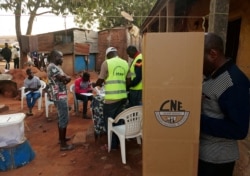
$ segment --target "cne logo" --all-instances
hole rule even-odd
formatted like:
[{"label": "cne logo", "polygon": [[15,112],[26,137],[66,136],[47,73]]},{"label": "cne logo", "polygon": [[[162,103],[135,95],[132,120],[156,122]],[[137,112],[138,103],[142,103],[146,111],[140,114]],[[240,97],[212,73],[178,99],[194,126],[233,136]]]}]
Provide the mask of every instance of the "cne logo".
[{"label": "cne logo", "polygon": [[120,66],[116,66],[113,71],[113,75],[118,76],[124,76],[125,74],[125,69],[124,68]]},{"label": "cne logo", "polygon": [[160,110],[161,111],[155,111],[155,115],[158,122],[164,126],[171,128],[179,127],[180,126],[186,122],[189,116],[189,112],[184,110],[183,107],[182,102],[175,100],[167,100],[161,105]]}]

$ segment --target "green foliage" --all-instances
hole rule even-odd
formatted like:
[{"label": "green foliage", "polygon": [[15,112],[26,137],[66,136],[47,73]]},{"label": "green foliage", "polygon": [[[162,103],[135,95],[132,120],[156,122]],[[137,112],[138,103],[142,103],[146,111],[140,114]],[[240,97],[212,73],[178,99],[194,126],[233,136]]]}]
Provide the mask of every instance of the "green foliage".
[{"label": "green foliage", "polygon": [[[72,6],[77,5],[78,1],[76,0],[26,0],[7,0],[3,1],[0,1],[0,9],[4,9],[7,11],[12,11],[15,15],[16,19],[21,18],[21,15],[29,15],[29,20],[28,27],[26,33],[26,35],[30,35],[32,31],[32,27],[35,17],[46,13],[52,13],[56,15],[63,14],[67,14],[68,8]],[[20,23],[19,26],[15,26],[17,30],[20,30]]]},{"label": "green foliage", "polygon": [[157,0],[125,0],[127,1],[121,0],[86,0],[82,5],[70,10],[73,14],[76,14],[75,22],[82,28],[83,24],[87,23],[91,25],[92,24],[97,20],[99,21],[99,28],[102,29],[109,28],[117,26],[123,26],[127,24],[128,22],[125,18],[121,16],[121,11],[124,11],[131,15],[134,19],[133,24],[138,25],[136,26],[141,26],[146,17],[149,13],[154,5],[156,1]]},{"label": "green foliage", "polygon": [[[98,0],[35,0],[6,0],[4,1],[0,1],[0,9],[4,9],[9,11],[13,11],[13,14],[15,14],[16,18],[21,18],[21,15],[30,15],[30,19],[26,33],[26,35],[30,35],[32,32],[32,28],[33,22],[36,16],[41,15],[47,13],[52,13],[58,15],[67,15],[69,12],[75,15],[75,21],[78,26],[81,27],[86,23],[90,28],[96,21],[100,21],[99,22],[100,29],[110,28],[116,26],[125,26],[128,22],[125,18],[121,16],[121,11],[124,11],[131,15],[134,19],[133,24],[140,26],[143,22],[146,17],[149,13],[156,1],[156,0]],[[21,34],[20,25],[21,24],[17,24],[16,29],[18,31],[17,34]],[[41,11],[40,9],[45,10]]]}]

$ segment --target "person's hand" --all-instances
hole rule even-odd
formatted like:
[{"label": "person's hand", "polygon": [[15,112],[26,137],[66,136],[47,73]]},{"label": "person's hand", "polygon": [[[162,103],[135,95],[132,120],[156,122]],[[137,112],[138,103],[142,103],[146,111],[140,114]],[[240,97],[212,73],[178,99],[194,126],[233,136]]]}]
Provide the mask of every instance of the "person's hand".
[{"label": "person's hand", "polygon": [[64,82],[63,82],[65,85],[69,83],[71,80],[71,78],[69,77],[65,77]]},{"label": "person's hand", "polygon": [[92,86],[93,88],[96,87],[96,83],[92,82]]},{"label": "person's hand", "polygon": [[71,80],[71,78],[70,77],[66,77],[66,81],[70,82]]}]

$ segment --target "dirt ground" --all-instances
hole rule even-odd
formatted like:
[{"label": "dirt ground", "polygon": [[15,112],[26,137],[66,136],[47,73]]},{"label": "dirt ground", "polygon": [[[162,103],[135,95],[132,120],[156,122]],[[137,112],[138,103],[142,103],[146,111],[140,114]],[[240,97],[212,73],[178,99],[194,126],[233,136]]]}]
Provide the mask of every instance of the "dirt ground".
[{"label": "dirt ground", "polygon": [[[37,104],[34,108],[34,115],[25,118],[26,127],[25,128],[25,135],[36,155],[34,160],[24,166],[11,170],[0,172],[0,176],[13,176],[17,175],[22,176],[33,176],[37,175],[52,176],[125,176],[138,176],[142,175],[142,146],[138,145],[135,140],[126,141],[127,161],[126,165],[122,164],[120,150],[108,152],[107,150],[103,150],[102,146],[107,143],[107,136],[103,135],[95,140],[88,140],[84,143],[76,145],[74,150],[70,151],[61,151],[58,142],[57,122],[56,117],[56,109],[53,108],[53,112],[48,115],[53,119],[49,122],[45,117],[45,109],[43,104],[42,110],[38,111],[37,108]],[[93,126],[93,121],[88,119],[81,119],[81,113],[77,115],[72,108],[70,112],[70,120],[67,131],[67,136],[72,136],[72,139],[77,133],[86,132]],[[26,103],[22,111],[20,107],[20,101],[16,98],[8,98],[0,95],[1,104],[4,104],[9,107],[9,110],[1,114],[8,114],[22,112],[26,113],[27,111]],[[69,95],[69,105],[73,107],[73,98],[70,92]],[[97,78],[92,74],[90,79],[94,80]],[[67,86],[71,85],[76,77],[72,77],[72,81]],[[17,85],[20,85],[23,80],[18,80]],[[80,103],[80,112],[82,107]]]}]

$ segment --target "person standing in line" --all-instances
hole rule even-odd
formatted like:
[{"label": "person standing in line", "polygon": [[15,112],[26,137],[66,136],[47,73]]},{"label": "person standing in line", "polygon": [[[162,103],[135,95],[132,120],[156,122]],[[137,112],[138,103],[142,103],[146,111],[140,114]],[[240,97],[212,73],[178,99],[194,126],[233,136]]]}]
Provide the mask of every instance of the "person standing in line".
[{"label": "person standing in line", "polygon": [[211,33],[207,33],[205,36],[204,59],[203,73],[205,77],[202,89],[202,106],[201,110],[200,133],[199,161],[198,172],[198,176],[232,176],[236,160],[239,159],[239,151],[237,141],[245,138],[248,134],[249,122],[249,80],[241,70],[234,64],[232,60],[225,57],[224,52],[224,47],[222,38],[215,34]]},{"label": "person standing in line", "polygon": [[140,105],[142,105],[142,87],[143,89],[142,82],[142,58],[143,60],[142,54],[138,51],[136,47],[132,45],[131,45],[129,46],[128,46],[126,51],[128,55],[132,60],[131,66],[130,67],[131,81],[130,81],[128,86],[129,88],[129,107]]},{"label": "person standing in line", "polygon": [[48,93],[50,94],[50,98],[55,104],[57,108],[58,114],[58,128],[60,143],[60,150],[62,151],[66,151],[74,149],[74,146],[72,145],[67,144],[68,138],[66,138],[67,127],[69,122],[68,103],[67,90],[66,86],[71,80],[71,78],[65,74],[61,68],[58,66],[62,64],[63,60],[63,55],[60,51],[54,50],[49,54],[48,60],[49,64],[47,68],[48,82]]},{"label": "person standing in line", "polygon": [[[122,59],[118,56],[117,49],[113,47],[109,47],[106,51],[106,55],[107,59],[103,62],[101,66],[101,70],[97,80],[93,87],[97,86],[102,87],[103,83],[105,82],[104,87],[105,85],[105,92],[103,110],[104,124],[107,132],[108,117],[114,118],[121,112],[125,109],[127,102],[126,81],[129,70],[129,66],[126,60]],[[112,144],[111,149],[118,149],[119,141],[118,137],[113,132],[112,140]],[[115,124],[118,125],[120,124]]]},{"label": "person standing in line", "polygon": [[19,48],[18,48],[14,45],[11,51],[12,53],[12,59],[14,62],[14,69],[18,69],[19,67]]},{"label": "person standing in line", "polygon": [[29,112],[27,112],[26,116],[31,116],[33,115],[32,110],[36,102],[41,96],[40,91],[39,93],[40,86],[41,88],[41,83],[39,78],[33,75],[33,73],[31,69],[29,68],[27,69],[26,70],[27,77],[24,81],[24,84],[26,96],[27,105],[29,109]]},{"label": "person standing in line", "polygon": [[11,50],[8,46],[8,43],[5,43],[5,47],[2,49],[1,54],[4,58],[6,62],[6,64],[5,69],[7,70],[11,69],[10,68],[11,54],[12,56]]}]

